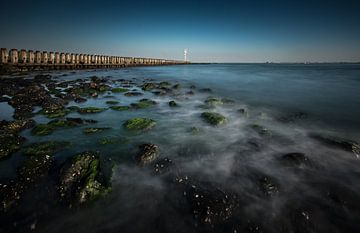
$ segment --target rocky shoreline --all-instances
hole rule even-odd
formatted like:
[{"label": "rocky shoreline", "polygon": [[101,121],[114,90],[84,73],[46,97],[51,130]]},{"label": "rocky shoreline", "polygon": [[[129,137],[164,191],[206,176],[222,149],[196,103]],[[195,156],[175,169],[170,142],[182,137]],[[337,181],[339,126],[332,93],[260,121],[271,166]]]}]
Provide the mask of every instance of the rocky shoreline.
[{"label": "rocky shoreline", "polygon": [[[253,117],[251,110],[244,108],[238,108],[234,100],[213,96],[213,90],[205,87],[187,86],[177,82],[159,81],[148,79],[140,80],[104,78],[95,76],[67,81],[41,74],[30,78],[24,77],[0,78],[1,102],[6,102],[14,109],[13,120],[1,120],[0,125],[0,160],[7,160],[17,153],[24,157],[18,165],[15,178],[0,181],[1,216],[11,222],[21,208],[28,192],[38,186],[45,185],[49,188],[49,199],[53,199],[57,207],[80,209],[92,204],[100,199],[105,199],[112,193],[112,172],[117,163],[96,151],[85,150],[69,156],[66,160],[59,160],[55,155],[75,143],[64,140],[43,141],[26,145],[26,137],[21,133],[27,129],[34,138],[50,135],[57,131],[72,128],[81,128],[84,135],[112,132],[111,127],[99,127],[95,125],[98,121],[90,118],[95,114],[104,114],[108,111],[123,113],[154,109],[160,104],[156,101],[143,96],[148,93],[157,98],[167,97],[172,100],[166,102],[169,110],[180,111],[184,108],[181,98],[190,98],[199,93],[208,97],[197,107],[202,113],[197,116],[206,126],[195,124],[189,128],[189,135],[202,135],[205,126],[218,131],[232,121],[216,109],[220,106],[231,109],[240,119]],[[268,232],[269,228],[261,217],[248,220],[246,207],[249,200],[260,205],[264,200],[275,199],[283,194],[283,188],[277,179],[260,170],[245,171],[253,188],[252,198],[246,193],[227,185],[212,184],[188,173],[171,158],[162,156],[162,147],[150,142],[136,143],[137,150],[132,157],[132,165],[149,172],[152,176],[157,177],[167,184],[167,191],[180,199],[168,202],[185,216],[191,216],[191,225],[199,232]],[[277,228],[283,232],[322,232],[326,227],[316,228],[316,212],[312,211],[315,205],[308,202],[308,206],[296,206],[287,208],[290,220],[286,222],[276,218],[271,221],[279,224]],[[351,159],[356,162],[360,155],[360,143],[355,141],[315,132],[308,137],[315,142],[327,147],[352,155]],[[307,154],[300,151],[287,151],[279,156],[276,161],[282,169],[289,169],[299,173],[308,169],[318,171],[320,165]],[[263,149],[263,144],[282,141],[283,136],[260,124],[253,123],[246,126],[246,130],[257,136],[244,143],[250,148],[241,154],[254,153]],[[329,189],[325,188],[323,206],[333,202],[338,208],[355,215],[360,213],[359,202],[359,195],[341,195],[345,188]],[[127,133],[144,134],[158,127],[158,121],[150,117],[132,117],[121,123]],[[286,125],[308,118],[306,113],[299,112],[279,117],[276,122]],[[95,100],[101,96],[108,99],[106,103],[108,107],[89,106],[84,108],[76,105],[91,100]],[[98,142],[100,146],[121,144],[127,141],[123,138],[105,137]],[[121,96],[128,98],[137,97],[141,98],[127,105],[122,104]],[[244,176],[243,170],[228,171],[234,179]],[[37,123],[33,118],[40,115],[48,119],[48,123]],[[18,228],[10,222],[2,227],[7,230],[14,231]],[[347,227],[350,231],[356,228],[339,222],[339,227]],[[72,113],[77,113],[84,117],[68,117]],[[119,96],[120,101],[111,99],[114,95]],[[19,228],[28,229],[29,225],[25,224]],[[238,143],[237,148],[242,148]],[[45,216],[46,212],[39,215]]]}]

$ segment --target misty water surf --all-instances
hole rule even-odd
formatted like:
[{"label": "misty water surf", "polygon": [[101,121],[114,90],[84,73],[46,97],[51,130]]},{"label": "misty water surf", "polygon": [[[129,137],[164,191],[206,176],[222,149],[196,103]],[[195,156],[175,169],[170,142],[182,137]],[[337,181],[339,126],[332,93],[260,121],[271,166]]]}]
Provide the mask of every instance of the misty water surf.
[{"label": "misty water surf", "polygon": [[[49,73],[53,79],[60,81],[87,79],[94,76],[107,78],[110,85],[145,93],[141,96],[126,96],[122,93],[103,93],[82,103],[69,102],[68,106],[91,107],[109,107],[106,101],[113,100],[127,106],[144,98],[154,100],[157,104],[149,108],[125,111],[116,111],[109,109],[100,113],[83,115],[73,112],[66,117],[79,117],[98,121],[90,126],[111,128],[95,134],[83,134],[83,126],[58,130],[47,136],[33,136],[30,128],[20,133],[27,139],[25,145],[48,140],[70,141],[72,145],[55,154],[55,164],[47,179],[27,190],[13,211],[2,213],[0,230],[6,232],[231,232],[360,232],[360,145],[355,142],[360,142],[360,64],[212,64],[207,65],[192,65],[128,68],[124,69]],[[70,208],[57,202],[57,168],[74,155],[87,150],[99,152],[101,158],[112,161],[111,190],[108,194],[85,205]],[[16,177],[17,166],[26,158],[21,150],[0,162],[1,181]],[[138,151],[138,146],[144,143],[156,144],[159,149],[159,158],[146,166],[139,166],[134,159]],[[130,132],[123,127],[124,121],[136,117],[146,117],[157,121],[153,129],[143,132]],[[159,95],[140,89],[145,82],[166,82],[179,85],[171,94]],[[226,123],[214,126],[204,121],[200,114],[207,111],[219,113],[226,118]],[[1,120],[10,120],[14,110],[4,102],[0,104]],[[38,123],[45,123],[49,121],[44,115],[36,115],[32,118]],[[115,143],[104,145],[99,143],[103,138],[120,139]],[[221,99],[221,103],[209,106],[205,103],[210,98]],[[165,168],[163,172],[156,173],[156,164]],[[169,107],[170,100],[175,100],[179,107]],[[166,157],[172,163],[163,163]],[[35,74],[27,74],[30,79]]]}]

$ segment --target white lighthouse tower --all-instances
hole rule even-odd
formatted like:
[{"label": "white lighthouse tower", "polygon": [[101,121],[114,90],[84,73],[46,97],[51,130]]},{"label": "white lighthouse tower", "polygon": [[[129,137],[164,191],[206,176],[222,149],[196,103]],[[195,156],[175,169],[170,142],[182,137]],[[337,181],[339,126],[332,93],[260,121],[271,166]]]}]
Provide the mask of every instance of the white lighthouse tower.
[{"label": "white lighthouse tower", "polygon": [[187,59],[188,49],[184,49],[184,61],[187,62]]}]

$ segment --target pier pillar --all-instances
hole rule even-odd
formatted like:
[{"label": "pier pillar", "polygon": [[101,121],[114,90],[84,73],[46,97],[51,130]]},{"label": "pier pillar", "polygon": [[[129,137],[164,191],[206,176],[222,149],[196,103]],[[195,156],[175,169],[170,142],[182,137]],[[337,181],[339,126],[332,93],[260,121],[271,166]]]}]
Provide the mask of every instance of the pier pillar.
[{"label": "pier pillar", "polygon": [[76,58],[74,53],[72,53],[71,56],[71,64],[75,64],[76,62]]},{"label": "pier pillar", "polygon": [[81,54],[79,56],[79,63],[82,64],[84,63],[84,56],[85,55]]},{"label": "pier pillar", "polygon": [[36,64],[40,64],[41,63],[42,55],[40,51],[36,51],[35,54],[35,62]]},{"label": "pier pillar", "polygon": [[60,64],[60,56],[59,52],[55,52],[55,64]]},{"label": "pier pillar", "polygon": [[75,54],[75,63],[78,64],[80,63],[80,55],[79,54]]},{"label": "pier pillar", "polygon": [[27,53],[25,49],[21,49],[21,51],[20,51],[18,56],[19,58],[19,63],[25,64],[27,61]]},{"label": "pier pillar", "polygon": [[27,60],[28,58],[27,63],[32,64],[34,63],[35,59],[35,55],[33,51],[31,50],[30,49],[27,53]]},{"label": "pier pillar", "polygon": [[65,56],[65,62],[66,64],[70,64],[71,62],[71,57],[69,53],[66,53]]},{"label": "pier pillar", "polygon": [[15,49],[11,49],[10,52],[10,63],[17,64],[18,62],[18,51]]},{"label": "pier pillar", "polygon": [[65,53],[60,53],[60,63],[62,64],[66,64],[66,57]]},{"label": "pier pillar", "polygon": [[43,51],[42,56],[42,63],[44,64],[48,64],[48,55],[47,51]]},{"label": "pier pillar", "polygon": [[98,64],[98,57],[100,56],[96,55],[94,57],[94,63],[97,64]]},{"label": "pier pillar", "polygon": [[8,64],[8,52],[6,48],[1,48],[1,58],[0,63],[6,64],[7,62]]},{"label": "pier pillar", "polygon": [[49,56],[48,61],[49,64],[54,64],[55,58],[54,52],[49,52]]}]

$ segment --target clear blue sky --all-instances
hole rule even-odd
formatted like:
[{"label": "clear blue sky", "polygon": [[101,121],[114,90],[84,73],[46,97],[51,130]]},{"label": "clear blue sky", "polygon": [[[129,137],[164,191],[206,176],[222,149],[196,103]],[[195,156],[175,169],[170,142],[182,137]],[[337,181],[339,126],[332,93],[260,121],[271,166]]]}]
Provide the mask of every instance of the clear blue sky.
[{"label": "clear blue sky", "polygon": [[22,48],[38,50],[107,54],[112,55],[155,57],[182,59],[184,47],[189,49],[189,58],[193,61],[232,62],[262,62],[266,61],[283,62],[324,61],[360,61],[360,1],[315,1],[254,1],[203,1],[189,0],[175,1],[147,1],[139,0],[117,1],[106,0],[98,1],[81,1],[23,0],[13,1],[2,0],[0,19],[0,47],[13,48]]}]

